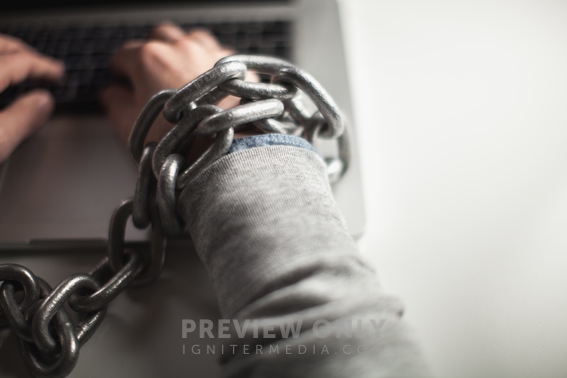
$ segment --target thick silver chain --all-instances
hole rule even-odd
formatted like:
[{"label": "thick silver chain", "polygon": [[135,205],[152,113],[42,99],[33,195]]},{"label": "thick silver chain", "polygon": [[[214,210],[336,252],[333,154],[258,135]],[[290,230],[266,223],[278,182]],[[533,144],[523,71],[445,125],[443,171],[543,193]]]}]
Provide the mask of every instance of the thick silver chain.
[{"label": "thick silver chain", "polygon": [[[329,139],[336,138],[338,143],[338,157],[326,158],[330,183],[338,181],[347,169],[350,161],[350,149],[347,128],[339,110],[322,86],[310,75],[281,59],[260,56],[234,55],[219,60],[213,68],[179,89],[164,90],[152,97],[141,112],[132,131],[129,142],[130,156],[139,169],[134,198],[122,202],[115,210],[110,221],[107,256],[89,274],[75,274],[66,278],[54,288],[19,264],[0,264],[0,327],[9,327],[16,335],[25,364],[33,376],[49,378],[64,377],[70,374],[77,362],[80,348],[93,334],[104,319],[108,304],[129,286],[148,284],[158,279],[164,265],[166,236],[182,235],[186,226],[176,210],[177,194],[202,171],[227,153],[232,143],[235,132],[252,124],[267,133],[300,135],[312,143],[316,137]],[[138,250],[125,247],[125,232],[127,221],[131,215],[135,227],[142,229],[151,225],[152,236],[149,247]],[[176,125],[159,143],[144,143],[149,130],[161,112],[167,121]],[[183,156],[190,148],[197,135],[204,138],[215,138],[211,147],[196,161],[188,167]],[[229,95],[240,97],[240,105],[226,110],[215,105]],[[270,83],[244,81],[248,70],[270,76]],[[65,302],[74,311],[80,314],[80,322],[74,326],[64,307]],[[317,110],[311,115],[300,98],[311,99]],[[17,293],[23,291],[23,298],[18,302]]]}]

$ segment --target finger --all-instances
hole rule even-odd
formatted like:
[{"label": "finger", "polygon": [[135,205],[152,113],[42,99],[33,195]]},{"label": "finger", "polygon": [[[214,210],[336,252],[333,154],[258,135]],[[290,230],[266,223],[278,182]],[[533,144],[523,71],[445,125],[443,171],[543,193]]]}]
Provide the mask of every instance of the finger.
[{"label": "finger", "polygon": [[127,144],[129,138],[130,132],[137,117],[137,113],[135,105],[135,98],[133,92],[123,86],[113,85],[106,88],[101,95],[101,101],[108,114],[108,116],[112,123],[115,127],[121,139]]},{"label": "finger", "polygon": [[111,60],[110,65],[110,70],[116,74],[131,78],[136,69],[138,65],[139,57],[139,49],[143,46],[145,42],[137,40],[133,40],[125,43],[122,46],[116,53]]},{"label": "finger", "polygon": [[34,50],[30,46],[26,44],[22,41],[14,37],[8,35],[0,34],[0,53],[5,53],[23,50]]},{"label": "finger", "polygon": [[222,56],[227,56],[236,54],[236,51],[231,48],[223,46],[221,50],[220,49],[220,54],[224,55]]},{"label": "finger", "polygon": [[194,41],[198,43],[208,50],[218,50],[222,48],[216,37],[212,34],[206,29],[196,28],[191,30],[187,33],[185,38]]},{"label": "finger", "polygon": [[137,39],[134,39],[124,42],[118,51],[119,53],[122,49],[127,51],[139,49],[142,46],[148,41],[145,40]]},{"label": "finger", "polygon": [[0,162],[4,161],[26,137],[32,133],[48,119],[54,107],[54,100],[50,93],[44,90],[35,90],[24,95],[15,100],[12,104],[0,113]]},{"label": "finger", "polygon": [[39,79],[45,79],[55,81],[61,78],[64,72],[64,67],[63,63],[47,57],[28,51],[17,51],[11,53],[0,55],[0,92],[9,86],[20,82],[29,77]]},{"label": "finger", "polygon": [[120,49],[133,49],[138,48],[147,42],[144,40],[137,39],[133,39],[127,41],[122,45]]},{"label": "finger", "polygon": [[182,29],[175,25],[169,22],[166,22],[152,29],[149,34],[148,39],[159,40],[168,43],[173,43],[179,41],[185,37],[185,33]]}]

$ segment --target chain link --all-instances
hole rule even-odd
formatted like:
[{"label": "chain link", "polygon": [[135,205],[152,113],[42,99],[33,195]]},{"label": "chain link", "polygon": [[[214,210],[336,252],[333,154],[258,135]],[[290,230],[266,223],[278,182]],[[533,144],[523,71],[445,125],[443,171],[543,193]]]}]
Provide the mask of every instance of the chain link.
[{"label": "chain link", "polygon": [[[205,169],[227,153],[232,143],[235,131],[252,124],[267,133],[301,135],[311,143],[318,136],[325,138],[337,138],[339,156],[326,159],[329,180],[332,184],[340,179],[350,164],[350,145],[348,129],[337,107],[322,86],[311,76],[287,62],[277,58],[245,55],[233,55],[219,60],[214,67],[179,89],[166,89],[152,96],[137,119],[129,139],[129,153],[138,170],[138,178],[133,198],[122,202],[113,213],[109,226],[108,255],[89,274],[75,274],[66,278],[53,289],[44,281],[22,266],[14,264],[0,264],[0,327],[9,326],[18,338],[18,343],[25,363],[32,376],[46,378],[66,377],[77,363],[80,347],[91,337],[103,320],[109,303],[129,286],[147,284],[157,280],[163,268],[165,257],[166,235],[181,235],[186,225],[177,212],[177,194]],[[125,249],[125,233],[127,222],[131,216],[135,227],[142,229],[151,225],[151,239],[149,249],[137,250]],[[149,130],[161,113],[167,121],[176,124],[159,143],[145,143]],[[203,138],[215,138],[213,144],[193,163],[188,165],[183,157],[192,145],[197,135]],[[244,82],[248,70],[270,76],[270,83]],[[240,105],[226,110],[215,105],[229,95],[240,97]],[[314,114],[310,114],[298,95],[300,91],[310,99],[317,109]],[[64,307],[65,302],[74,311],[80,314],[80,322],[74,327]],[[22,291],[23,295],[18,303],[17,293]]]},{"label": "chain link", "polygon": [[166,230],[168,230],[170,235],[178,235],[182,233],[184,228],[184,222],[175,210],[176,208],[176,180],[181,167],[185,164],[185,160],[181,155],[175,154],[171,154],[166,159],[163,165],[159,176],[157,190],[158,190],[157,203],[162,219],[163,224]]}]

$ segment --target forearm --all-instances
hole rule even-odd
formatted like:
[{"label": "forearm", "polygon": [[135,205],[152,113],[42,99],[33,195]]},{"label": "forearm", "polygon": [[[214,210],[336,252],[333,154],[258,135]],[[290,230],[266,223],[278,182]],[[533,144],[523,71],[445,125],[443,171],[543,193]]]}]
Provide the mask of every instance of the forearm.
[{"label": "forearm", "polygon": [[[259,339],[249,331],[245,337],[229,341],[231,345],[239,345],[234,356],[226,357],[225,372],[226,376],[292,376],[294,369],[301,368],[302,376],[421,376],[427,373],[418,350],[404,323],[400,321],[402,310],[400,303],[382,293],[373,270],[361,257],[334,202],[327,180],[324,162],[316,153],[305,149],[288,146],[273,146],[250,149],[228,155],[211,166],[191,183],[180,196],[179,206],[198,253],[208,270],[217,291],[223,316],[236,319],[258,319]],[[321,318],[334,324],[352,322],[355,332],[360,319],[360,333],[366,338],[348,337],[336,338],[333,332],[329,338],[319,338],[313,331],[313,324]],[[298,338],[286,338],[279,334],[277,325],[301,321],[301,332]],[[278,354],[254,353],[256,345],[279,345],[282,349]],[[262,338],[264,328],[275,325],[276,339]],[[372,353],[358,354],[358,345],[372,349]],[[299,344],[309,349],[305,354],[298,354]],[[292,354],[284,354],[285,345],[291,345]],[[252,353],[245,354],[244,345],[248,345]]]}]

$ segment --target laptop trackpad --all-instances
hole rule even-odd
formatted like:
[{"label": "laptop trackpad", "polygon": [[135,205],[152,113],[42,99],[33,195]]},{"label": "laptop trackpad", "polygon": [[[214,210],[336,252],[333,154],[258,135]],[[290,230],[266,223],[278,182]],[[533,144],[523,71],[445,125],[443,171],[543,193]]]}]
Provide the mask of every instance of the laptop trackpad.
[{"label": "laptop trackpad", "polygon": [[[55,118],[30,139],[21,145],[8,161],[0,189],[0,244],[52,243],[73,241],[78,242],[92,241],[105,242],[107,238],[109,220],[113,211],[122,200],[133,196],[137,174],[135,166],[130,159],[126,148],[113,131],[108,121],[101,117],[67,116]],[[146,238],[146,232],[135,231],[130,223],[127,234],[128,240],[141,240]]]}]

